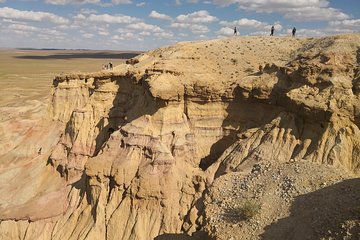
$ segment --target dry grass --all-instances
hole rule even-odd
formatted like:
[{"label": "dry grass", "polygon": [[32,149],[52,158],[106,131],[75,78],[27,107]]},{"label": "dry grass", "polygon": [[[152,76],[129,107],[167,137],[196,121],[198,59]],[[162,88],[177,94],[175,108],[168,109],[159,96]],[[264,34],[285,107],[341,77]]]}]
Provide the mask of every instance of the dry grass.
[{"label": "dry grass", "polygon": [[224,216],[225,220],[230,221],[228,222],[236,223],[242,221],[248,221],[253,218],[260,213],[261,207],[260,203],[256,203],[251,201],[246,201],[242,203],[235,207],[226,208]]}]

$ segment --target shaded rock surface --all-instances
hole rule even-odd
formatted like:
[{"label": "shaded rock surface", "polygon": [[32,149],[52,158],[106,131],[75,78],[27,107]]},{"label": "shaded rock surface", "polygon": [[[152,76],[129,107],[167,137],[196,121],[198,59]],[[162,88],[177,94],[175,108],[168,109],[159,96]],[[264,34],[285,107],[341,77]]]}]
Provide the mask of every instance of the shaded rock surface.
[{"label": "shaded rock surface", "polygon": [[[360,35],[356,34],[317,39],[246,37],[178,44],[148,52],[109,71],[86,74],[70,74],[55,77],[46,119],[33,119],[34,133],[26,131],[30,128],[22,123],[20,134],[6,132],[6,128],[15,122],[14,118],[2,119],[1,130],[5,139],[16,139],[12,144],[0,143],[0,194],[0,219],[0,239],[186,239],[190,238],[241,239],[304,239],[299,230],[292,227],[301,223],[301,231],[316,239],[356,239],[359,233],[357,178],[360,172],[359,89]],[[261,207],[260,213],[249,221],[244,221],[232,211],[245,200],[254,201]],[[324,210],[324,204],[334,209],[342,202],[348,202],[349,207],[340,212]],[[341,196],[341,201],[335,199],[328,204],[326,195]],[[345,194],[342,187],[349,189],[350,195]],[[17,183],[9,187],[9,180]]]}]

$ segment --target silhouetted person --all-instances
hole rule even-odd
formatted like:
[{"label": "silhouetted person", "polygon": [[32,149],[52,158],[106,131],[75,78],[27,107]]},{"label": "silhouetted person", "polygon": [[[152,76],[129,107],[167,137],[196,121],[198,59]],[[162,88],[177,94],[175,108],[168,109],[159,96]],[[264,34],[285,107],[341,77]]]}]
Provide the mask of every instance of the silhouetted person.
[{"label": "silhouetted person", "polygon": [[294,27],[292,31],[292,36],[295,37],[296,32],[296,28]]},{"label": "silhouetted person", "polygon": [[109,69],[112,70],[113,69],[113,65],[112,62],[109,62]]},{"label": "silhouetted person", "polygon": [[274,27],[273,25],[271,28],[271,31],[270,36],[273,36],[275,28]]},{"label": "silhouetted person", "polygon": [[235,25],[234,30],[234,35],[237,35],[237,29]]}]

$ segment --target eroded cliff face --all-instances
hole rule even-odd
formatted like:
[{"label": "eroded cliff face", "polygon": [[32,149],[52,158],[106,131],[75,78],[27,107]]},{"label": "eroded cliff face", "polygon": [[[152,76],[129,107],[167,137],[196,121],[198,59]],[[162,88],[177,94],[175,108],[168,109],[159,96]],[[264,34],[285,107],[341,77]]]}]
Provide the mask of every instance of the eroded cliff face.
[{"label": "eroded cliff face", "polygon": [[58,76],[54,80],[48,112],[53,125],[63,126],[63,130],[56,143],[51,144],[46,167],[59,182],[51,192],[52,196],[63,196],[44,199],[48,203],[61,204],[62,208],[51,209],[41,216],[33,211],[24,211],[23,216],[19,210],[33,208],[38,203],[31,200],[12,206],[16,211],[8,211],[9,207],[0,205],[4,212],[0,214],[0,231],[4,239],[151,239],[164,233],[183,233],[192,234],[201,228],[212,229],[206,204],[213,204],[207,200],[211,194],[211,188],[221,176],[236,172],[243,174],[251,170],[253,165],[271,160],[281,165],[291,161],[304,161],[331,165],[345,172],[340,178],[350,178],[360,172],[359,89],[360,76],[359,63],[360,35],[349,35],[322,39],[308,39],[302,40],[286,38],[251,37],[178,44],[146,53],[110,71],[87,74],[77,74]]}]

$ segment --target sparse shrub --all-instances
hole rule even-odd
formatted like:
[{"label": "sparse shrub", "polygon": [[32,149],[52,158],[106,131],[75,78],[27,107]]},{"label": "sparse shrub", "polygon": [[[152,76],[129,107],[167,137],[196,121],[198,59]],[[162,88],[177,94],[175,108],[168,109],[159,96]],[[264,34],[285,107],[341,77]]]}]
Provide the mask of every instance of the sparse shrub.
[{"label": "sparse shrub", "polygon": [[246,201],[243,205],[233,210],[237,212],[237,213],[242,219],[246,221],[251,219],[255,216],[260,212],[261,206],[257,203]]},{"label": "sparse shrub", "polygon": [[236,65],[238,62],[238,60],[233,58],[230,59],[233,64]]},{"label": "sparse shrub", "polygon": [[233,222],[235,223],[241,221],[247,221],[255,217],[260,212],[261,208],[260,204],[249,201],[245,202],[239,206],[228,208],[225,212],[224,216],[229,222]]},{"label": "sparse shrub", "polygon": [[126,60],[126,64],[134,65],[140,62],[139,61],[139,60],[135,58],[130,59]]},{"label": "sparse shrub", "polygon": [[254,69],[252,68],[249,68],[245,69],[245,72],[248,73],[253,73],[254,71]]}]

